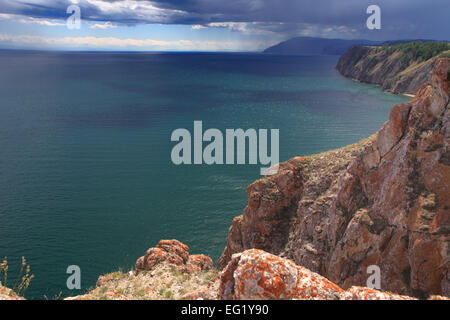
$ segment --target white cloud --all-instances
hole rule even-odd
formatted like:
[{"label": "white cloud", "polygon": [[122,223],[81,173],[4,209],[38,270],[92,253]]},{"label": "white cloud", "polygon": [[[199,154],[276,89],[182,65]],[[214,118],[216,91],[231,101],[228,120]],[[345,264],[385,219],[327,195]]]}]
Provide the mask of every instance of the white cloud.
[{"label": "white cloud", "polygon": [[29,17],[21,15],[13,14],[4,14],[0,13],[0,20],[10,20],[16,22],[28,24],[32,24],[44,26],[66,26],[66,23],[62,22],[61,21],[61,20],[52,19],[48,19]]},{"label": "white cloud", "polygon": [[204,29],[208,27],[201,25],[193,25],[192,24],[191,29],[195,30]]},{"label": "white cloud", "polygon": [[191,28],[195,30],[207,28],[226,28],[233,31],[237,31],[247,35],[268,35],[274,33],[270,30],[265,30],[263,27],[268,24],[264,23],[254,22],[233,22],[216,22],[210,23],[203,25],[193,25]]},{"label": "white cloud", "polygon": [[136,21],[151,21],[159,23],[170,23],[174,16],[183,16],[188,14],[186,12],[179,10],[159,8],[151,4],[151,1],[129,0],[116,1],[92,0],[85,0],[87,4],[91,5],[99,11],[98,16],[101,17],[113,17],[120,20],[120,19]]},{"label": "white cloud", "polygon": [[23,35],[0,34],[0,43],[9,44],[31,46],[29,47],[37,46],[41,48],[43,45],[48,48],[67,49],[85,48],[98,49],[116,49],[139,50],[168,50],[191,51],[249,51],[262,49],[262,47],[255,47],[255,42],[251,41],[246,42],[242,41],[212,41],[184,40],[168,41],[149,39],[142,39],[107,37],[96,37],[92,36],[78,37],[61,37],[63,38]]},{"label": "white cloud", "polygon": [[92,29],[109,29],[118,27],[110,22],[107,22],[103,24],[94,24],[89,27]]}]

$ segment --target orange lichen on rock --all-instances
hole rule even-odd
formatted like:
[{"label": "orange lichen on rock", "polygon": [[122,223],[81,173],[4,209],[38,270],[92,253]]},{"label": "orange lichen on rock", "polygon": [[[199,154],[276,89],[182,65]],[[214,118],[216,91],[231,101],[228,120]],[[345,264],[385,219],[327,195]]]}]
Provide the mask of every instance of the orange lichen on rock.
[{"label": "orange lichen on rock", "polygon": [[145,270],[150,270],[162,263],[176,267],[181,272],[207,271],[213,269],[213,262],[210,257],[203,255],[189,255],[189,247],[177,240],[161,240],[156,246],[156,247],[148,249],[145,255],[137,260],[135,267],[136,271],[139,272]]},{"label": "orange lichen on rock", "polygon": [[408,296],[399,295],[388,292],[384,292],[377,290],[365,287],[360,287],[354,286],[347,290],[344,295],[344,300],[414,300],[416,299]]},{"label": "orange lichen on rock", "polygon": [[[210,258],[203,255],[190,255],[185,265],[174,265],[169,260],[155,264],[146,272],[137,272],[131,271],[127,273],[116,272],[99,277],[96,287],[88,293],[80,296],[65,298],[69,300],[89,300],[108,299],[119,300],[142,299],[166,299],[211,300],[215,299],[256,300],[289,300],[411,300],[415,298],[377,290],[365,287],[354,286],[346,290],[322,276],[302,266],[298,266],[291,260],[274,255],[258,249],[251,249],[234,255],[219,277],[215,269],[211,269],[212,263]],[[177,241],[171,243],[178,248],[185,248],[181,251],[168,245],[160,246],[168,251],[163,250],[166,255],[179,253],[185,256],[186,248]],[[438,296],[430,296],[434,300],[444,300],[449,298]]]},{"label": "orange lichen on rock", "polygon": [[221,275],[221,281],[219,289],[219,299],[307,299],[311,300],[316,299],[339,299],[345,291],[323,277],[303,267],[295,265],[292,261],[270,254],[261,250],[251,249],[242,253],[233,255],[232,259]]},{"label": "orange lichen on rock", "polygon": [[205,271],[209,270],[213,268],[213,262],[211,258],[205,255],[201,254],[199,255],[190,255],[187,263],[187,267],[188,267],[190,271]]},{"label": "orange lichen on rock", "polygon": [[414,298],[363,287],[353,287],[346,291],[327,279],[301,266],[297,266],[290,260],[256,249],[251,249],[234,255],[221,275],[218,296],[219,299],[247,300],[284,299],[315,300],[410,300]]}]

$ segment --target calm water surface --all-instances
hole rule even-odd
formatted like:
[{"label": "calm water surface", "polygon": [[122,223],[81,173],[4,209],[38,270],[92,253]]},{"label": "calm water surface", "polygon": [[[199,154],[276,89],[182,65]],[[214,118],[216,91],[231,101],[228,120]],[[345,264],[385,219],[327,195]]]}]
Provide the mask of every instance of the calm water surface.
[{"label": "calm water surface", "polygon": [[[356,83],[338,75],[333,69],[338,57],[282,57],[257,54],[152,54],[130,53],[47,53],[0,51],[0,257],[7,256],[11,269],[18,270],[21,255],[26,257],[35,276],[27,293],[28,298],[52,297],[62,291],[63,296],[80,294],[95,284],[98,275],[121,268],[126,270],[132,267],[139,256],[161,239],[177,239],[189,245],[192,253],[205,253],[216,261],[225,246],[228,229],[234,216],[241,214],[246,202],[245,187],[259,177],[259,165],[233,166],[174,166],[171,161],[171,132],[178,128],[193,129],[193,120],[202,120],[204,129],[217,128],[224,132],[226,128],[280,128],[280,161],[296,156],[320,152],[355,142],[376,132],[388,116],[391,106],[408,100],[404,97],[383,93],[378,87]],[[81,267],[83,290],[73,291],[66,290],[66,267],[74,264]]]}]

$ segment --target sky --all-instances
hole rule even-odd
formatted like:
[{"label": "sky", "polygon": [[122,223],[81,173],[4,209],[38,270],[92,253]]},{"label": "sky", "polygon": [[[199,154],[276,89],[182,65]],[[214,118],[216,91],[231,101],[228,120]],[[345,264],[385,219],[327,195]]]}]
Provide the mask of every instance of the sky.
[{"label": "sky", "polygon": [[[450,0],[382,0],[378,1],[354,0],[151,0],[0,0],[0,48],[40,49],[45,50],[108,50],[131,51],[259,51],[277,43],[298,36],[306,36],[330,38],[384,40],[421,39],[450,40]],[[381,11],[381,29],[369,30],[365,23],[370,14],[365,11],[370,5],[378,5]],[[74,23],[79,12],[79,29]]]}]

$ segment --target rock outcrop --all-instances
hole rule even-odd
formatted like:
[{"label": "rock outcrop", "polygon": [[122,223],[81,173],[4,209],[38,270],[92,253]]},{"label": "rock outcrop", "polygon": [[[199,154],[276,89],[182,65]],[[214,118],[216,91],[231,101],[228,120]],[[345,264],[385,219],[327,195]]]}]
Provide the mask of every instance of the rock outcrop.
[{"label": "rock outcrop", "polygon": [[279,173],[268,178],[259,180],[251,184],[247,189],[248,201],[243,215],[235,218],[230,229],[228,240],[228,244],[218,263],[219,270],[223,268],[231,258],[232,254],[251,248],[257,248],[277,254],[279,254],[287,241],[292,219],[295,215],[297,202],[302,192],[302,183],[301,174],[303,158],[297,157],[279,165]]},{"label": "rock outcrop", "polygon": [[225,268],[232,259],[232,255],[253,248],[260,249],[291,259],[296,263],[322,275],[345,289],[355,286],[365,286],[368,277],[367,268],[373,264],[381,269],[381,289],[422,298],[433,294],[450,295],[449,251],[450,237],[450,146],[449,77],[450,59],[443,58],[436,61],[427,83],[423,84],[412,101],[392,108],[389,119],[376,135],[355,145],[313,156],[295,158],[281,165],[277,175],[263,178],[250,185],[247,190],[248,200],[243,215],[234,219],[229,233],[227,245],[218,263],[219,269]]},{"label": "rock outcrop", "polygon": [[414,298],[379,291],[365,287],[353,287],[346,291],[325,278],[301,266],[295,265],[292,261],[255,249],[251,249],[239,254],[235,254],[221,275],[218,298],[226,300],[258,300],[273,299],[278,300],[282,299],[319,300],[410,300]]},{"label": "rock outcrop", "polygon": [[210,257],[203,255],[189,255],[189,247],[177,240],[161,240],[156,247],[148,249],[145,255],[138,259],[135,266],[136,272],[139,272],[145,270],[147,271],[152,269],[157,265],[163,263],[175,266],[178,270],[182,272],[205,271],[212,269],[213,265],[212,259]]},{"label": "rock outcrop", "polygon": [[[410,300],[414,298],[377,290],[365,287],[355,287],[345,290],[322,276],[304,267],[296,265],[293,261],[256,249],[252,249],[233,255],[229,263],[220,275],[213,269],[205,271],[210,266],[208,257],[202,255],[192,256],[188,259],[182,259],[188,256],[188,247],[177,240],[161,240],[157,248],[162,248],[166,254],[157,254],[159,262],[153,263],[156,259],[146,259],[152,262],[149,269],[140,269],[142,259],[139,259],[139,272],[133,270],[128,273],[116,272],[100,276],[94,289],[83,295],[65,298],[68,300],[139,300],[170,299],[193,300],[264,300],[268,299],[327,300]],[[186,267],[192,257],[195,268]],[[151,253],[145,256],[150,257],[159,250],[147,250]],[[432,299],[447,299],[440,296],[433,296]],[[0,299],[3,298],[0,287]]]},{"label": "rock outcrop", "polygon": [[213,263],[210,257],[203,255],[189,255],[189,247],[176,240],[161,240],[156,247],[148,249],[145,255],[138,259],[134,270],[127,272],[115,272],[103,275],[98,278],[95,288],[82,295],[66,298],[66,300],[147,300],[170,299],[216,299],[219,285],[219,279],[217,270],[213,269]]},{"label": "rock outcrop", "polygon": [[365,83],[381,85],[384,90],[395,93],[410,94],[414,94],[423,84],[430,81],[431,71],[441,55],[448,55],[450,51],[442,53],[425,61],[419,60],[412,60],[405,63],[406,54],[395,47],[360,46],[350,48],[339,60],[336,66],[336,70],[346,77],[352,78]]}]

